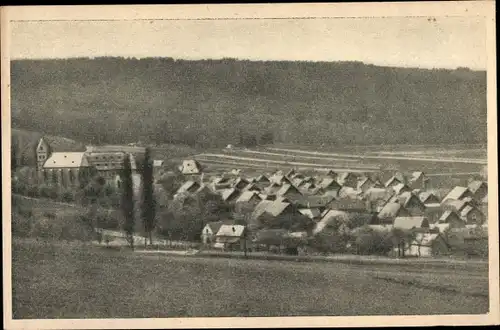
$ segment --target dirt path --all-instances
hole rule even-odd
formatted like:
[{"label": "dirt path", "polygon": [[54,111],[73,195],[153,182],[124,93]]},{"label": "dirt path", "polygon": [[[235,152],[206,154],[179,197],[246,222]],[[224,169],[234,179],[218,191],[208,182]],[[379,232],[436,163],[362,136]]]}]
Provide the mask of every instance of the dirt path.
[{"label": "dirt path", "polygon": [[273,150],[287,152],[294,152],[300,154],[321,155],[328,156],[341,157],[361,159],[383,159],[406,160],[420,161],[439,162],[453,162],[458,163],[479,164],[486,165],[487,161],[485,160],[464,158],[440,158],[418,157],[389,156],[385,156],[379,155],[380,156],[366,155],[357,155],[337,153],[321,152],[311,151],[307,151],[296,149],[274,148],[268,148],[269,150]]}]

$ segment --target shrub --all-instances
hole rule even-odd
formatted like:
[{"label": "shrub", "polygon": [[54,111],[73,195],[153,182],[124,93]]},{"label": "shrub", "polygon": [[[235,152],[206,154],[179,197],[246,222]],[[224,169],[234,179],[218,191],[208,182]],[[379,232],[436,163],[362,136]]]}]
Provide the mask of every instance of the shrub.
[{"label": "shrub", "polygon": [[65,190],[61,195],[61,201],[68,203],[76,201],[75,200],[75,194],[70,190]]},{"label": "shrub", "polygon": [[391,240],[391,236],[389,232],[386,233],[373,230],[369,228],[363,228],[356,236],[355,243],[358,253],[364,255],[374,254],[381,255],[385,255],[392,250],[393,244]]}]

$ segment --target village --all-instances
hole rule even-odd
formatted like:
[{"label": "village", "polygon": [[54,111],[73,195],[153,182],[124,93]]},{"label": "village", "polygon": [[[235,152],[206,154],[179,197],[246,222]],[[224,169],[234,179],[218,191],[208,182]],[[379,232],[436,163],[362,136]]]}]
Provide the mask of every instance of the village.
[{"label": "village", "polygon": [[[157,221],[158,228],[172,217],[172,211],[165,213],[162,209],[188,210],[199,206],[202,200],[202,213],[181,218],[184,223],[155,237],[157,243],[177,232],[177,239],[199,242],[197,249],[232,252],[304,255],[327,254],[373,254],[394,257],[447,257],[451,256],[486,257],[488,248],[487,221],[487,184],[485,180],[469,179],[468,185],[451,187],[445,194],[430,188],[432,178],[421,171],[384,173],[355,171],[313,170],[302,171],[295,167],[284,168],[268,171],[233,168],[216,168],[204,165],[195,159],[183,159],[172,169],[165,168],[163,159],[154,159],[152,163],[154,171],[154,187],[157,217],[165,218]],[[42,137],[33,145],[36,162],[35,166],[25,167],[22,176],[33,184],[71,191],[98,178],[120,195],[123,164],[126,154],[130,160],[135,193],[140,194],[141,180],[140,169],[146,148],[132,144],[123,146],[86,146],[85,151],[54,151],[47,139]],[[125,244],[120,228],[108,228],[95,228],[101,236],[106,236],[106,244]],[[177,185],[171,183],[167,178],[176,176]],[[147,239],[137,236],[137,246]],[[189,228],[190,235],[183,235],[183,228]],[[224,152],[232,149],[231,144]]]}]

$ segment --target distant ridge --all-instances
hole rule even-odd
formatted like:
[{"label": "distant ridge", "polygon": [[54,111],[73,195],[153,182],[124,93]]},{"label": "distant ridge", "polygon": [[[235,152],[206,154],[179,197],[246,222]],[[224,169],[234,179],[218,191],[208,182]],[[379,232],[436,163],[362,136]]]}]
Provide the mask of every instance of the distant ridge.
[{"label": "distant ridge", "polygon": [[17,60],[12,62],[12,110],[13,126],[62,135],[94,144],[120,144],[139,139],[146,142],[186,144],[199,147],[224,146],[229,143],[242,143],[247,145],[266,144],[273,142],[315,145],[325,144],[336,145],[486,143],[486,72],[462,68],[454,70],[381,67],[360,62],[327,62],[255,61],[230,59],[214,60],[176,60],[168,58],[125,59],[105,57],[92,59],[38,60]]}]

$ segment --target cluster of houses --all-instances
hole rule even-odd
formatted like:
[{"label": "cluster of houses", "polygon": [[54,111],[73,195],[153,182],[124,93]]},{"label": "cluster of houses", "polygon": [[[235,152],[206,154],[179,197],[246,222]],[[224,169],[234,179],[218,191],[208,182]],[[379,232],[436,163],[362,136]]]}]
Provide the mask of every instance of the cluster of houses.
[{"label": "cluster of houses", "polygon": [[[276,223],[281,223],[284,218],[288,217],[292,220],[307,216],[313,223],[311,230],[294,230],[272,226],[268,229],[251,230],[250,225],[237,224],[231,219],[206,224],[201,234],[203,243],[214,247],[246,249],[250,246],[254,247],[264,241],[279,248],[288,248],[283,243],[297,237],[309,237],[330,229],[332,222],[347,222],[355,220],[358,228],[370,228],[377,231],[386,231],[397,228],[407,231],[414,231],[416,239],[405,247],[407,255],[429,256],[435,254],[445,254],[450,251],[453,237],[461,244],[473,244],[477,240],[487,240],[487,230],[478,230],[487,228],[487,183],[483,181],[469,180],[468,186],[456,186],[443,197],[438,193],[426,189],[428,179],[423,172],[414,172],[407,175],[396,173],[383,182],[367,174],[349,172],[337,173],[333,171],[308,176],[293,169],[286,172],[279,171],[246,178],[238,169],[205,179],[197,161],[186,162],[199,169],[187,175],[186,180],[173,198],[189,195],[193,196],[204,191],[219,194],[223,201],[231,205],[236,213],[243,209],[249,212],[249,223],[257,223],[264,217],[268,220],[276,219]],[[277,237],[272,244],[272,236]]]}]

